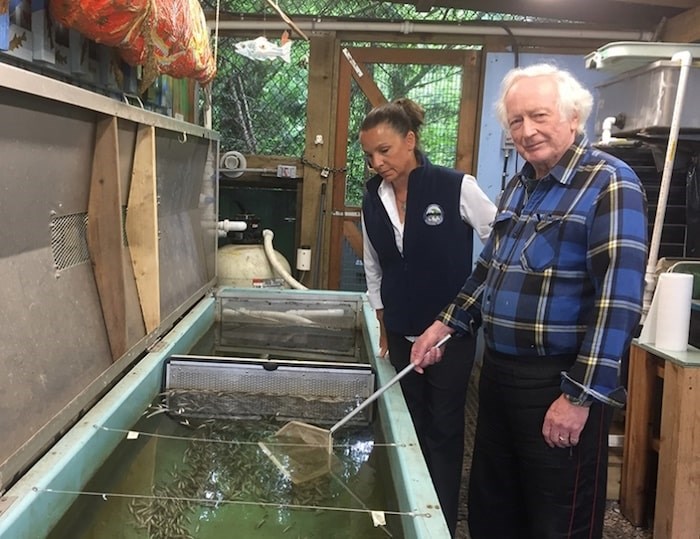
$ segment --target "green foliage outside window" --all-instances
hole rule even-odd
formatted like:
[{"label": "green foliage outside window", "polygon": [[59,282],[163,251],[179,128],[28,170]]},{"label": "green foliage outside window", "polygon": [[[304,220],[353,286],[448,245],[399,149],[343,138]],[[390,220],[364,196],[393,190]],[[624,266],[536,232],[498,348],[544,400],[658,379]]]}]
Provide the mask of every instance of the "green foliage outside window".
[{"label": "green foliage outside window", "polygon": [[[309,45],[302,41],[295,41],[292,51],[292,61],[288,64],[279,59],[262,62],[248,59],[235,53],[234,45],[237,40],[224,37],[219,44],[219,71],[213,85],[213,126],[221,135],[221,151],[236,150],[246,154],[302,156],[304,152],[308,81],[307,61]],[[422,131],[421,146],[434,163],[449,166],[454,166],[461,79],[461,68],[454,66],[380,64],[373,66],[373,75],[377,84],[387,98],[409,97],[420,103],[426,110],[426,123]],[[357,139],[360,123],[369,109],[369,104],[353,81],[349,129],[346,195],[346,203],[351,206],[359,205],[368,171]]]},{"label": "green foliage outside window", "polygon": [[[243,38],[220,37],[218,41],[218,73],[213,83],[212,106],[213,127],[221,134],[221,151],[235,150],[249,154],[294,156],[298,158],[304,155],[306,116],[308,97],[308,70],[309,44],[301,39],[293,42],[290,64],[278,59],[267,61],[252,60],[235,53],[234,45]],[[454,166],[461,79],[461,68],[454,66],[424,65],[373,65],[373,76],[386,98],[410,97],[426,108],[426,122],[422,134],[421,146],[434,164]],[[379,21],[400,21],[404,20],[456,22],[470,20],[520,20],[524,18],[447,8],[435,8],[426,13],[417,12],[414,5],[364,0],[337,1],[325,0],[301,0],[283,7],[290,17],[337,17],[346,20]],[[368,172],[357,139],[359,126],[368,109],[367,102],[353,83],[350,114],[346,192],[346,205],[359,206]],[[279,20],[264,0],[223,0],[220,5],[222,12],[235,16],[260,15]],[[400,46],[386,43],[344,43],[343,46]],[[440,46],[402,44],[402,48],[418,47],[445,48]],[[266,38],[276,44],[281,36],[266,33]],[[211,0],[204,0],[205,9],[214,9],[217,5]]]}]

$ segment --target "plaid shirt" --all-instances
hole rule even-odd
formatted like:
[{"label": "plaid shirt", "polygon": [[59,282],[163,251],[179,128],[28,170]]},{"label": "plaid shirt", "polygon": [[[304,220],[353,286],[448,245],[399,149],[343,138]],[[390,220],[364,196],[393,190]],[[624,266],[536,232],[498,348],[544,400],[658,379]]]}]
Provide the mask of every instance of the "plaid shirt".
[{"label": "plaid shirt", "polygon": [[478,260],[475,269],[452,304],[445,308],[437,319],[460,332],[473,332],[473,326],[483,323],[486,346],[498,353],[519,356],[571,355],[578,357],[570,371],[562,374],[562,391],[577,398],[593,398],[616,406],[625,403],[625,391],[619,387],[619,364],[638,326],[641,312],[647,251],[647,223],[645,194],[638,178],[631,168],[618,159],[590,147],[585,136],[579,136],[547,176],[535,182],[531,194],[526,191],[527,178],[535,173],[529,162],[509,183],[502,195],[492,234]]}]

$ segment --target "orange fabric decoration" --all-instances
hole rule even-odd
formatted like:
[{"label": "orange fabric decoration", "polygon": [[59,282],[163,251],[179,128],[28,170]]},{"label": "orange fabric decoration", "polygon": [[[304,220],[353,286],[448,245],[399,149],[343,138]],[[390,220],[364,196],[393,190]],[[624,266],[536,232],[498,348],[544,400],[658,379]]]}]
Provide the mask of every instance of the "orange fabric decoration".
[{"label": "orange fabric decoration", "polygon": [[51,14],[58,22],[79,32],[88,38],[111,47],[116,47],[127,64],[144,66],[144,80],[141,87],[148,87],[159,73],[163,73],[179,78],[193,78],[204,84],[209,83],[217,72],[209,42],[209,35],[204,14],[198,0],[52,0],[49,5]]}]

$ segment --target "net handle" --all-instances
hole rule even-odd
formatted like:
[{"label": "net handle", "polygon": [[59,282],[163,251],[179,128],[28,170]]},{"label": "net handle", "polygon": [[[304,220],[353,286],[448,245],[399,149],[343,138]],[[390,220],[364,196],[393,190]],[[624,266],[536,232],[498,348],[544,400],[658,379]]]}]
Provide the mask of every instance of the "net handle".
[{"label": "net handle", "polygon": [[[357,414],[377,399],[387,390],[415,368],[415,364],[409,361],[409,364],[398,373],[387,383],[377,390],[364,401],[329,429],[331,435],[338,429],[344,425]],[[452,334],[449,334],[436,343],[434,348],[438,348],[447,342],[450,338]]]}]

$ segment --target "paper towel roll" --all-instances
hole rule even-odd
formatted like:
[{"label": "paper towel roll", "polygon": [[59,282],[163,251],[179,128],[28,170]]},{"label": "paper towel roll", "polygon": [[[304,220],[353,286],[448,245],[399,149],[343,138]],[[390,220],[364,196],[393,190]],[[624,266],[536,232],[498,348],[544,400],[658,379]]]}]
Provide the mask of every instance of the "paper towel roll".
[{"label": "paper towel roll", "polygon": [[658,280],[656,294],[658,294],[658,311],[657,309],[655,344],[659,348],[671,351],[687,351],[693,286],[693,276],[689,274],[677,273],[662,273]]}]

